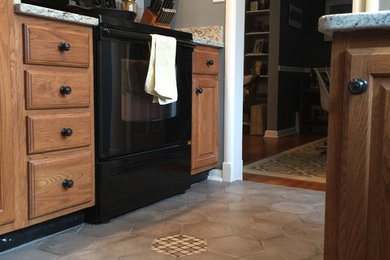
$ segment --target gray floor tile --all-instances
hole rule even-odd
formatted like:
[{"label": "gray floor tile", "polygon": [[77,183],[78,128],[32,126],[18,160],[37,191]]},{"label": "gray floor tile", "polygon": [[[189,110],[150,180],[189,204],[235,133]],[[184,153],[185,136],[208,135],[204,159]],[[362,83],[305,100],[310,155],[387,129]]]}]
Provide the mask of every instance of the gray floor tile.
[{"label": "gray floor tile", "polygon": [[258,222],[250,225],[246,225],[235,227],[233,229],[233,234],[244,238],[259,241],[276,237],[283,235],[283,233],[281,227],[277,225],[275,225],[268,223],[262,223]]},{"label": "gray floor tile", "polygon": [[156,238],[172,235],[181,234],[182,230],[182,224],[170,222],[162,221],[161,222],[157,222],[151,223],[148,222],[140,223],[135,224],[133,228],[132,233],[136,235],[140,235],[149,237]]},{"label": "gray floor tile", "polygon": [[81,234],[98,237],[104,237],[120,235],[130,232],[133,224],[131,224],[122,220],[112,220],[111,222],[107,223],[96,224],[96,225],[92,224],[88,224],[84,225],[80,231]]},{"label": "gray floor tile", "polygon": [[238,258],[230,256],[229,256],[221,254],[209,252],[205,252],[197,255],[191,256],[187,256],[182,260],[233,260]]},{"label": "gray floor tile", "polygon": [[72,253],[78,251],[83,251],[87,250],[92,249],[97,239],[93,237],[88,236],[78,233],[70,233],[66,234],[60,235],[49,238],[42,243],[38,248],[39,249],[53,254],[60,255],[64,255]]},{"label": "gray floor tile", "polygon": [[214,252],[225,254],[231,256],[237,257],[241,257],[254,254],[258,252],[262,252],[263,250],[261,243],[251,240],[245,239],[241,237],[235,236],[229,236],[227,237],[212,239],[208,241],[208,245],[209,251]]},{"label": "gray floor tile", "polygon": [[279,202],[271,205],[271,209],[275,210],[289,213],[294,214],[305,214],[314,211],[313,207],[308,204],[303,203],[287,202]]},{"label": "gray floor tile", "polygon": [[163,220],[182,224],[190,224],[194,223],[203,222],[206,218],[206,213],[198,211],[188,210],[184,210],[186,211],[171,211],[163,214]]},{"label": "gray floor tile", "polygon": [[228,225],[236,225],[238,226],[251,224],[255,222],[255,220],[254,215],[257,213],[251,212],[250,212],[228,211],[218,211],[220,212],[216,212],[213,214],[209,214],[207,218],[209,221]]},{"label": "gray floor tile", "polygon": [[314,241],[323,241],[324,239],[324,226],[322,225],[311,224],[305,223],[297,223],[299,224],[293,223],[295,224],[288,224],[282,227],[283,232],[289,237],[294,238],[299,238]]},{"label": "gray floor tile", "polygon": [[[146,252],[138,254],[132,255],[127,255],[119,257],[118,260],[171,260],[176,258],[174,257],[165,255],[151,251],[152,252]],[[186,257],[185,259],[187,259]]]},{"label": "gray floor tile", "polygon": [[6,254],[1,254],[0,256],[0,260],[54,260],[56,256],[56,255],[37,249],[24,249],[22,250],[18,250],[12,251]]},{"label": "gray floor tile", "polygon": [[227,225],[205,221],[206,222],[201,222],[193,224],[184,225],[183,228],[183,234],[193,236],[204,239],[208,239],[220,237],[227,236],[232,234],[232,228],[228,225]]},{"label": "gray floor tile", "polygon": [[138,222],[143,222],[147,221],[148,222],[152,222],[161,220],[162,216],[162,213],[158,211],[151,209],[148,207],[140,209],[126,214],[117,218],[118,219],[129,223],[134,224]]},{"label": "gray floor tile", "polygon": [[302,222],[299,216],[283,212],[275,211],[268,211],[270,212],[265,212],[257,214],[254,217],[256,222],[267,223],[269,223],[282,226],[291,223],[302,223]]},{"label": "gray floor tile", "polygon": [[195,185],[186,193],[159,202],[114,219],[110,223],[98,225],[85,224],[22,247],[0,254],[0,259],[77,260],[102,260],[151,259],[162,260],[175,258],[154,252],[150,249],[154,239],[171,235],[184,234],[208,240],[208,251],[197,255],[183,257],[183,260],[220,260],[239,259],[246,260],[299,259],[322,260],[324,243],[323,239],[324,205],[324,193],[271,185],[248,182],[223,183],[208,181]]},{"label": "gray floor tile", "polygon": [[282,259],[302,259],[311,257],[317,255],[321,253],[316,243],[309,241],[293,238],[282,237],[274,238],[262,241],[264,248],[265,253],[269,255],[279,256],[281,260]]}]

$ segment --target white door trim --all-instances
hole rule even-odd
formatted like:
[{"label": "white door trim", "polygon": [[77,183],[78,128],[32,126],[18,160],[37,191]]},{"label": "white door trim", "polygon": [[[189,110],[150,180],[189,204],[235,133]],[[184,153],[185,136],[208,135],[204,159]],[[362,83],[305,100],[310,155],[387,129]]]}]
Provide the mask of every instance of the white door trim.
[{"label": "white door trim", "polygon": [[224,112],[224,161],[222,167],[224,181],[232,182],[236,180],[242,180],[243,171],[242,150],[242,133],[243,111],[243,73],[244,51],[244,33],[245,11],[245,1],[241,0],[226,0],[225,5],[225,83]]}]

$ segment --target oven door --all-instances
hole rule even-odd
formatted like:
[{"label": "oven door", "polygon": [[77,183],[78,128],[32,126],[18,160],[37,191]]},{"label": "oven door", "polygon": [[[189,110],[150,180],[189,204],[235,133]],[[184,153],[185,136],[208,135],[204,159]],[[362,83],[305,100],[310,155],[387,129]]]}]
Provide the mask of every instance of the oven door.
[{"label": "oven door", "polygon": [[155,149],[172,145],[185,144],[190,140],[191,130],[191,99],[192,77],[192,54],[193,48],[177,44],[176,68],[178,95],[178,101],[167,105],[160,105],[153,102],[153,97],[144,91],[144,87],[149,63],[151,39],[149,35],[114,29],[100,29],[99,39],[97,40],[96,57],[95,63],[96,71],[96,126],[97,155],[101,160]]}]

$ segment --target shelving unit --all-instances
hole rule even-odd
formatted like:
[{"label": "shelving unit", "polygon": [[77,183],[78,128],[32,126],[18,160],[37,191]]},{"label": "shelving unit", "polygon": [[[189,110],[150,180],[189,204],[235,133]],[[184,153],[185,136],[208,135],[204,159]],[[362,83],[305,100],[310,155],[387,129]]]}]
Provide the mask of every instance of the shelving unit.
[{"label": "shelving unit", "polygon": [[[257,3],[258,10],[251,10],[251,3],[257,1],[251,0],[246,0],[245,25],[245,38],[244,61],[244,75],[247,75],[251,74],[255,76],[253,82],[245,86],[244,93],[244,126],[248,126],[252,123],[251,111],[254,105],[267,105],[268,85],[269,77],[268,73],[269,55],[270,17],[270,1],[268,0],[263,1],[259,0]],[[266,118],[263,118],[262,126],[265,126]]]}]

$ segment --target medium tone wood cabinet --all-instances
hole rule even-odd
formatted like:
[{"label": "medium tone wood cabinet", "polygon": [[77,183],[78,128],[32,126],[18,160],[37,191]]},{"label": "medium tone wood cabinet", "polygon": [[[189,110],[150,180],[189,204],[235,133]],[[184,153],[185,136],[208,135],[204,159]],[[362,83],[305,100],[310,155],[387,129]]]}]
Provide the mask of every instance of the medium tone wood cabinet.
[{"label": "medium tone wood cabinet", "polygon": [[[386,31],[363,31],[339,33],[335,33],[333,37],[329,127],[328,138],[328,171],[326,197],[325,249],[325,260],[348,259],[360,260],[367,259],[390,259],[390,105],[390,32]],[[368,84],[365,91],[366,84],[361,79],[366,80]]]},{"label": "medium tone wood cabinet", "polygon": [[0,232],[2,228],[9,230],[13,228],[16,216],[15,205],[15,175],[13,169],[14,158],[10,149],[13,147],[12,139],[13,123],[12,111],[11,80],[10,51],[11,46],[10,40],[12,20],[9,16],[9,12],[12,12],[11,1],[0,1],[0,27],[0,100]]},{"label": "medium tone wood cabinet", "polygon": [[[6,85],[0,89],[1,111],[1,130],[6,121],[12,120],[8,126],[11,130],[2,131],[0,141],[0,149],[1,167],[4,159],[10,156],[11,169],[6,172],[2,171],[0,177],[0,197],[0,207],[8,211],[0,211],[0,226],[0,234],[22,228],[74,212],[94,205],[94,116],[93,96],[93,39],[91,27],[29,16],[14,14],[12,8],[9,13],[13,22],[9,26],[9,40],[8,61],[1,59],[1,66],[11,67],[10,76]],[[6,110],[10,118],[3,117],[4,112],[3,107],[10,102]],[[6,91],[11,91],[8,100]]]},{"label": "medium tone wood cabinet", "polygon": [[218,162],[218,107],[219,77],[218,73],[219,69],[219,48],[197,45],[195,49],[194,54],[194,58],[192,92],[192,138],[191,173],[194,174],[208,170],[216,166]]}]

